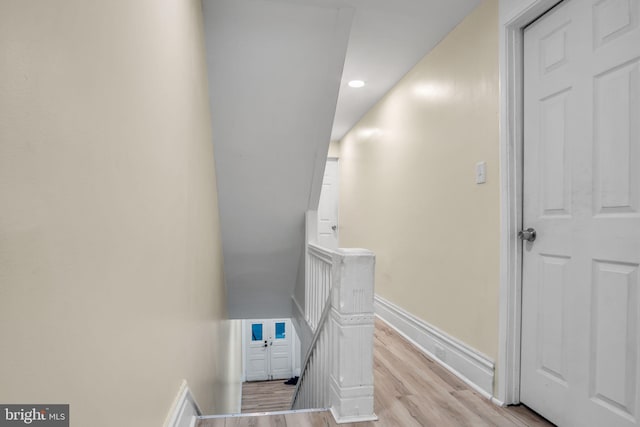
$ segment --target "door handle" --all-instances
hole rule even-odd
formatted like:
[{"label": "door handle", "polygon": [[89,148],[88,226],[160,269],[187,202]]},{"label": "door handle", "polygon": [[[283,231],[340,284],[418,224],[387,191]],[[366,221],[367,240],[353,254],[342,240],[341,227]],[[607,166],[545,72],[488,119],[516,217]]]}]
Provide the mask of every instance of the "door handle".
[{"label": "door handle", "polygon": [[521,240],[525,240],[529,242],[534,242],[536,239],[537,234],[535,229],[534,229],[530,227],[525,230],[522,230],[518,232],[518,236]]}]

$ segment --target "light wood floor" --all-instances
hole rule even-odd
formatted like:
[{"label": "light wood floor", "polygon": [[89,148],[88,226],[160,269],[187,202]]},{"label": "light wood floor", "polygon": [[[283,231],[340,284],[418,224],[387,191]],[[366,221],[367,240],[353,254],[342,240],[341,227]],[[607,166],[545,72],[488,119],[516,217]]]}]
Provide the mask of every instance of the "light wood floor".
[{"label": "light wood floor", "polygon": [[[420,427],[424,426],[447,427],[489,426],[508,427],[539,427],[552,425],[525,407],[499,408],[471,389],[456,377],[418,351],[407,341],[381,321],[376,319],[374,359],[374,407],[380,421],[354,424],[344,424],[340,426],[367,427]],[[201,420],[197,427],[243,427],[247,426],[310,427],[337,427],[330,413],[325,412],[294,413],[265,416],[250,416]]]},{"label": "light wood floor", "polygon": [[242,396],[241,413],[247,413],[281,411],[285,411],[290,409],[292,399],[296,386],[283,384],[287,380],[278,380],[274,381],[250,382],[243,383],[242,388]]}]

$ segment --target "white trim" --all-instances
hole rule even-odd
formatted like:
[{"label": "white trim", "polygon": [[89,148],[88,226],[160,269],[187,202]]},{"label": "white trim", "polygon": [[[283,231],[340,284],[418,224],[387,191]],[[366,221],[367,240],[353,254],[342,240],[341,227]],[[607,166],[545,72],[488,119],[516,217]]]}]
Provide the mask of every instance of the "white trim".
[{"label": "white trim", "polygon": [[292,331],[292,346],[291,350],[292,366],[292,377],[299,377],[301,372],[301,366],[300,368],[301,360],[300,350],[301,344],[300,339],[297,331],[296,324],[292,318],[290,322],[291,327]]},{"label": "white trim", "polygon": [[[246,370],[247,364],[246,355],[247,351],[246,344],[246,319],[241,319],[241,329],[242,327],[241,335],[242,345],[241,343],[242,355],[242,360],[241,383],[244,383],[246,380]],[[240,401],[241,403],[241,398]]]},{"label": "white trim", "polygon": [[[310,265],[309,242],[317,242],[318,236],[318,231],[317,226],[318,224],[317,211],[309,210],[305,212],[305,232],[304,255],[304,267],[302,280],[303,280],[305,294],[304,309],[299,311],[303,314],[304,323],[308,323],[308,312],[310,305],[310,297],[308,272],[310,271]],[[294,301],[300,309],[299,303],[295,298],[295,292],[292,297]]]},{"label": "white trim", "polygon": [[[304,311],[302,308],[300,304],[295,297],[295,295],[291,295],[292,303],[292,313],[293,311],[292,319],[296,320],[306,324],[306,320]],[[309,327],[308,325],[307,323],[307,327]]]},{"label": "white trim", "polygon": [[505,407],[508,405],[494,396],[490,398],[490,401],[497,406],[501,407]]},{"label": "white trim", "polygon": [[303,413],[325,412],[329,410],[326,408],[311,408],[309,409],[288,410],[282,411],[259,412],[251,413],[222,414],[217,415],[213,415],[199,416],[198,419],[201,420],[210,419],[231,418],[253,417],[262,416],[281,415]]},{"label": "white trim", "polygon": [[333,255],[334,251],[331,250],[318,245],[310,241],[308,244],[308,252],[318,258],[331,265],[333,259]]},{"label": "white trim", "polygon": [[186,380],[183,380],[181,384],[177,395],[173,402],[170,410],[163,425],[165,427],[193,427],[198,418],[202,415],[202,413],[197,403],[193,397],[190,391]]},{"label": "white trim", "polygon": [[378,421],[378,416],[374,414],[370,415],[356,416],[343,416],[342,418],[332,406],[329,410],[333,417],[336,423],[337,424],[354,423],[372,421]]},{"label": "white trim", "polygon": [[313,337],[313,331],[307,321],[305,315],[304,311],[296,299],[292,294],[292,322],[294,323],[294,327],[298,335],[300,342],[300,349],[301,355],[305,355]]},{"label": "white trim", "polygon": [[239,388],[238,386],[239,394],[237,402],[236,411],[237,413],[241,413],[242,409],[242,405],[243,387],[243,382],[241,382]]},{"label": "white trim", "polygon": [[557,4],[561,0],[529,0],[518,5],[510,0],[500,0],[500,44],[499,48],[500,62],[500,188],[501,195],[500,220],[500,279],[499,302],[499,341],[496,392],[496,399],[503,404],[519,404],[520,381],[521,302],[521,243],[517,238],[517,232],[522,226],[522,135],[523,124],[522,97],[523,28]]},{"label": "white trim", "polygon": [[374,299],[374,310],[376,315],[392,327],[433,360],[458,377],[475,390],[489,399],[493,397],[494,363],[490,358],[424,321],[416,317],[380,296],[376,295]]}]

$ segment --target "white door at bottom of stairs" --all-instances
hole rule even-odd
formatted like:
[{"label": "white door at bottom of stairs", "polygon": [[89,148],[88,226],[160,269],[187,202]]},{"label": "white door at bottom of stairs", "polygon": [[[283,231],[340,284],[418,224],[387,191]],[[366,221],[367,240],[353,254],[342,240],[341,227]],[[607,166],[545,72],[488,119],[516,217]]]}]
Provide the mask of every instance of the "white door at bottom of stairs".
[{"label": "white door at bottom of stairs", "polygon": [[247,381],[257,381],[287,379],[292,377],[292,336],[293,332],[291,321],[287,319],[263,319],[261,320],[247,320],[245,345],[246,351],[246,365],[245,372]]},{"label": "white door at bottom of stairs", "polygon": [[523,227],[536,230],[522,234],[523,247],[521,375],[521,401],[557,425],[588,427],[638,427],[640,418],[640,28],[640,0],[565,0],[524,30],[524,152]]}]

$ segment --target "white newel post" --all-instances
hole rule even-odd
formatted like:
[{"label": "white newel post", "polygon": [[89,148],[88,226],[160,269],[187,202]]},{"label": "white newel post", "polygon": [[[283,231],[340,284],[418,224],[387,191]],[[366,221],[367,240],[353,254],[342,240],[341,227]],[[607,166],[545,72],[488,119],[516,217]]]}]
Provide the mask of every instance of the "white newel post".
[{"label": "white newel post", "polygon": [[373,350],[374,316],[373,306],[374,292],[374,277],[375,257],[372,251],[361,249],[337,249],[333,255],[331,303],[330,324],[330,373],[329,398],[330,410],[338,423],[377,420],[374,410],[373,377]]}]

